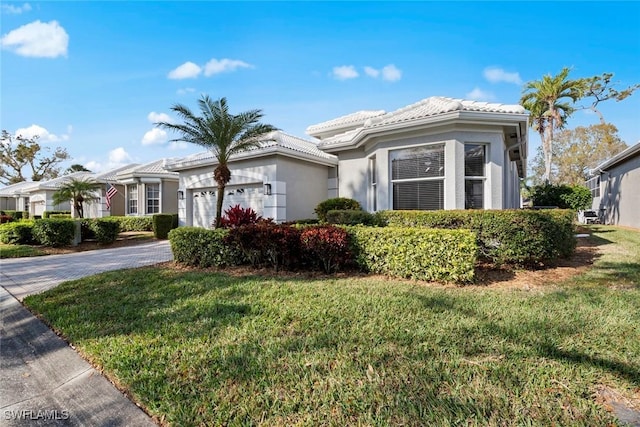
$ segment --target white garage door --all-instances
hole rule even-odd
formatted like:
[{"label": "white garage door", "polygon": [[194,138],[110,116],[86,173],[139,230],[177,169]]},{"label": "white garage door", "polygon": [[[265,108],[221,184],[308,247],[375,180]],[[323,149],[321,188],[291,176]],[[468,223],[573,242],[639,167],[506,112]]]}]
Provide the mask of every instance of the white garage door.
[{"label": "white garage door", "polygon": [[[261,216],[263,212],[263,185],[245,185],[243,186],[230,186],[225,189],[225,196],[223,202],[223,213],[227,209],[238,204],[244,208],[251,207],[257,214]],[[206,228],[212,228],[215,221],[215,214],[217,198],[216,193],[216,189],[206,189],[199,191],[194,191],[193,204],[193,225]]]}]

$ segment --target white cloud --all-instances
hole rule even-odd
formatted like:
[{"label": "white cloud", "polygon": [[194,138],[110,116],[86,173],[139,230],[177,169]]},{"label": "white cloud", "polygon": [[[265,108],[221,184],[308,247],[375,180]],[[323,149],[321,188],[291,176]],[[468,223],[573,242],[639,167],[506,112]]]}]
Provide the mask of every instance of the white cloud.
[{"label": "white cloud", "polygon": [[383,80],[390,81],[392,82],[400,80],[402,76],[402,71],[399,69],[393,64],[390,64],[382,68],[382,76]]},{"label": "white cloud", "polygon": [[171,150],[181,150],[186,149],[189,145],[189,144],[183,141],[171,141],[168,148]]},{"label": "white cloud", "polygon": [[96,161],[89,161],[85,163],[84,164],[85,168],[97,173],[101,172],[105,169],[104,168],[102,164]]},{"label": "white cloud", "polygon": [[359,75],[354,66],[350,65],[348,66],[340,66],[334,67],[332,73],[333,77],[339,80],[345,80],[350,79],[357,78]]},{"label": "white cloud", "polygon": [[484,71],[484,75],[485,79],[492,83],[496,83],[503,82],[515,84],[519,85],[523,83],[521,78],[518,72],[507,72],[501,68],[495,67],[487,67]]},{"label": "white cloud", "polygon": [[64,28],[60,26],[57,21],[52,21],[48,23],[43,23],[38,20],[20,27],[3,36],[0,42],[2,47],[13,51],[19,55],[29,57],[37,57],[54,58],[60,56],[66,56],[68,47],[69,37]]},{"label": "white cloud", "polygon": [[192,62],[188,61],[169,72],[168,77],[170,79],[177,79],[177,80],[197,77],[202,71],[202,68],[196,64]]},{"label": "white cloud", "polygon": [[31,11],[32,9],[31,5],[29,3],[25,3],[21,6],[17,6],[9,4],[10,5],[4,4],[1,5],[2,12],[9,14],[22,14],[20,13]]},{"label": "white cloud", "polygon": [[43,142],[56,142],[67,141],[72,130],[71,124],[67,128],[67,134],[63,134],[59,136],[49,132],[46,128],[35,124],[30,125],[32,126],[17,129],[14,133],[15,136],[21,136],[28,139],[38,136],[38,141]]},{"label": "white cloud", "polygon": [[217,74],[225,72],[232,72],[240,68],[252,68],[252,65],[240,60],[224,58],[220,60],[213,58],[205,64],[204,69],[204,75],[208,77]]},{"label": "white cloud", "polygon": [[141,141],[142,145],[155,145],[162,144],[166,143],[168,139],[167,132],[161,129],[157,128],[153,128],[145,133]]},{"label": "white cloud", "polygon": [[153,111],[148,114],[147,118],[149,122],[153,123],[162,122],[173,123],[174,121],[168,114],[164,113],[157,113]]},{"label": "white cloud", "polygon": [[[112,165],[117,165],[132,161],[131,160],[131,157],[126,151],[123,147],[119,147],[110,151],[108,157],[109,163]],[[88,169],[92,169],[91,168],[87,166]]]},{"label": "white cloud", "polygon": [[196,91],[194,90],[196,89],[188,87],[186,88],[182,88],[177,90],[176,93],[179,95],[183,95],[188,93],[192,93]]},{"label": "white cloud", "polygon": [[476,86],[473,90],[465,95],[467,99],[479,101],[491,101],[495,100],[495,97],[493,93],[485,91],[477,87]]},{"label": "white cloud", "polygon": [[370,77],[375,78],[379,77],[380,71],[374,68],[369,66],[365,66],[364,68],[365,74],[366,74]]}]

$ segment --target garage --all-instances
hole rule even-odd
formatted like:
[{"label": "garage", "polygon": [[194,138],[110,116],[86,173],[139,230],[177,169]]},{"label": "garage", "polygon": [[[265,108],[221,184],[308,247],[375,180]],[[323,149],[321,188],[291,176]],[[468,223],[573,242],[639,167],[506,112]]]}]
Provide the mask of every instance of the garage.
[{"label": "garage", "polygon": [[[232,206],[239,205],[244,208],[251,207],[260,217],[263,213],[264,202],[263,197],[263,188],[262,184],[256,184],[254,185],[246,185],[228,186],[225,190],[225,196],[223,202],[223,212]],[[211,228],[215,221],[217,196],[217,189],[210,188],[193,191],[193,225],[198,227]]]}]

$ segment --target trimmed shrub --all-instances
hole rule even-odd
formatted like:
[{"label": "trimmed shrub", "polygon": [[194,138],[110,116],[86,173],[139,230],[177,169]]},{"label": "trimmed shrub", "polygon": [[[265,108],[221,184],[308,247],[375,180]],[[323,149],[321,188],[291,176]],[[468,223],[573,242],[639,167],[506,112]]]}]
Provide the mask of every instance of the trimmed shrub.
[{"label": "trimmed shrub", "polygon": [[302,247],[306,253],[307,257],[313,264],[320,265],[327,274],[338,270],[342,267],[353,263],[353,256],[350,247],[349,233],[343,228],[329,225],[327,226],[312,226],[301,229],[300,239]]},{"label": "trimmed shrub", "polygon": [[33,236],[32,231],[34,224],[34,220],[21,220],[3,224],[0,228],[0,242],[6,244],[29,244],[33,243]]},{"label": "trimmed shrub", "polygon": [[52,210],[54,211],[43,211],[42,216],[43,219],[54,218],[71,218],[71,211],[67,210],[61,211]]},{"label": "trimmed shrub", "polygon": [[152,218],[153,232],[155,237],[159,239],[168,239],[168,233],[173,229],[173,225],[174,219],[172,214],[154,214]]},{"label": "trimmed shrub", "polygon": [[108,244],[112,243],[116,240],[118,235],[120,231],[120,227],[119,222],[115,221],[111,221],[106,218],[98,218],[88,222],[88,226],[91,231],[94,238],[101,244]]},{"label": "trimmed shrub", "polygon": [[67,246],[71,244],[74,238],[75,230],[74,221],[69,219],[41,219],[34,223],[32,232],[34,240],[40,244],[47,246],[56,247]]},{"label": "trimmed shrub", "polygon": [[263,219],[251,208],[243,208],[238,204],[224,211],[224,215],[221,219],[221,227],[226,228],[230,228],[239,227],[245,225],[254,224]]},{"label": "trimmed shrub", "polygon": [[121,232],[134,231],[153,231],[153,220],[152,216],[111,216],[103,218],[103,219],[111,221],[116,221],[119,223]]},{"label": "trimmed shrub", "polygon": [[228,244],[237,248],[254,267],[269,265],[273,266],[277,271],[281,268],[292,269],[300,265],[302,259],[301,255],[300,236],[301,230],[295,227],[265,221],[230,229],[229,234],[226,240]]},{"label": "trimmed shrub", "polygon": [[[83,218],[81,221],[81,240],[83,241],[93,239],[95,239],[95,234],[92,228],[92,224],[97,219],[89,218]],[[107,220],[108,216],[107,218],[102,218],[106,220]]]},{"label": "trimmed shrub", "polygon": [[176,262],[186,265],[204,268],[211,267],[222,267],[235,264],[241,259],[237,251],[227,243],[226,238],[230,231],[226,229],[207,229],[196,227],[180,227],[170,231],[168,235],[174,258]]},{"label": "trimmed shrub", "polygon": [[326,215],[326,222],[330,224],[347,225],[364,225],[373,226],[378,225],[379,222],[377,216],[363,210],[329,210]]},{"label": "trimmed shrub", "polygon": [[550,184],[535,186],[531,189],[531,198],[534,206],[555,206],[562,209],[569,209],[578,210],[590,208],[592,201],[591,192],[587,187],[581,186],[554,185]]},{"label": "trimmed shrub", "polygon": [[[0,211],[0,215],[5,216],[5,215],[10,217],[14,220],[19,220],[23,218],[23,216],[28,219],[28,212],[19,211],[11,210],[2,210],[4,211]],[[23,215],[26,214],[26,216]]]},{"label": "trimmed shrub", "polygon": [[365,271],[399,277],[433,281],[466,282],[473,280],[477,252],[476,235],[468,230],[442,230],[421,228],[399,227],[376,228],[356,226],[347,228],[352,240],[358,265]]},{"label": "trimmed shrub", "polygon": [[305,219],[301,219],[288,222],[285,224],[298,225],[315,225],[320,223],[319,219],[313,218],[307,218]]},{"label": "trimmed shrub", "polygon": [[476,233],[480,255],[486,260],[498,265],[503,264],[529,265],[571,255],[576,247],[575,232],[573,220],[574,212],[567,210],[445,210],[441,211],[382,211],[376,215],[390,226],[423,227],[453,229],[470,229]]},{"label": "trimmed shrub", "polygon": [[339,198],[334,198],[328,199],[318,204],[314,211],[318,217],[321,222],[327,222],[327,213],[332,210],[362,210],[360,203],[355,200],[348,198]]}]

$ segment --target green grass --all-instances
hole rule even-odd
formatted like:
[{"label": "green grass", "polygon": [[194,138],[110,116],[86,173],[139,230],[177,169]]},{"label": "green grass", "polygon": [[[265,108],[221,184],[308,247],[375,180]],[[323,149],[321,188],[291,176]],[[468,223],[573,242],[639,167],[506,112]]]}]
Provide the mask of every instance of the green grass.
[{"label": "green grass", "polygon": [[28,257],[45,255],[45,253],[38,249],[28,245],[18,245],[6,244],[0,243],[0,259],[7,258],[11,258]]},{"label": "green grass", "polygon": [[595,239],[605,252],[591,271],[570,281],[531,291],[512,289],[430,287],[415,283],[365,278],[322,279],[241,277],[209,272],[186,272],[161,267],[108,273],[64,284],[44,294],[28,297],[24,303],[39,313],[154,416],[174,426],[209,425],[434,425],[443,426],[554,425],[589,426],[616,423],[612,416],[594,401],[593,394],[600,383],[628,393],[640,386],[640,233],[598,227]]}]

